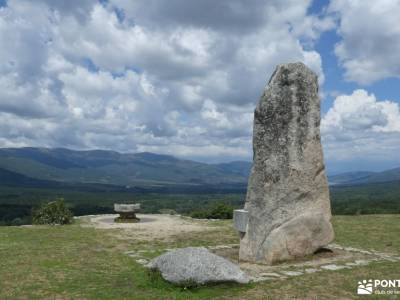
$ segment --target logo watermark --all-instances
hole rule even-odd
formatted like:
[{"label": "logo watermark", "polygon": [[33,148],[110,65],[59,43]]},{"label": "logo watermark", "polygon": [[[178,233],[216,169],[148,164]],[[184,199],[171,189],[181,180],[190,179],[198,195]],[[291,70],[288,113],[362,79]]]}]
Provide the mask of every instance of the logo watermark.
[{"label": "logo watermark", "polygon": [[368,280],[362,280],[358,282],[357,290],[357,294],[360,295],[370,295],[374,294],[385,295],[400,295],[400,279],[396,280],[388,280],[384,279],[384,280],[375,279],[375,280],[370,279]]},{"label": "logo watermark", "polygon": [[372,279],[368,280],[363,280],[358,282],[357,294],[361,295],[365,295],[372,294],[373,292],[373,283]]}]

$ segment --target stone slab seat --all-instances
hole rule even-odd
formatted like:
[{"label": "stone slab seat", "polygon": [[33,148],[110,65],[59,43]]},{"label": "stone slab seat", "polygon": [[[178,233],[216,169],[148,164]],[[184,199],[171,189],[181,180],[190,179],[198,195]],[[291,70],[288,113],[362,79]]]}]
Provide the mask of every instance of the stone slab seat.
[{"label": "stone slab seat", "polygon": [[139,212],[140,208],[140,204],[114,204],[114,209],[120,216],[116,218],[115,217],[115,222],[138,222],[141,220],[140,219],[136,217],[136,213]]},{"label": "stone slab seat", "polygon": [[114,204],[114,209],[117,213],[121,213],[138,212],[140,209],[140,204]]}]

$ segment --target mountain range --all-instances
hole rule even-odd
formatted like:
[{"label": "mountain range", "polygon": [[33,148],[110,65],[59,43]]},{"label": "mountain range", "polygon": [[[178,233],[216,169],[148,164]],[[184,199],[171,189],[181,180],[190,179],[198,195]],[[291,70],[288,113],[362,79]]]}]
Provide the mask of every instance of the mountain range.
[{"label": "mountain range", "polygon": [[4,182],[16,180],[22,183],[36,184],[38,180],[75,183],[94,183],[129,186],[133,186],[186,185],[209,185],[245,183],[251,168],[251,163],[240,161],[216,164],[209,164],[180,159],[172,156],[145,152],[141,153],[125,154],[112,151],[97,150],[87,151],[77,151],[60,148],[53,149],[43,148],[1,148],[0,153],[0,179]]},{"label": "mountain range", "polygon": [[[246,184],[251,166],[251,162],[237,161],[226,163],[210,164],[180,159],[173,156],[146,152],[138,153],[120,153],[113,151],[98,150],[78,151],[62,148],[51,149],[47,148],[36,148],[0,148],[0,184],[6,185],[13,184],[28,186],[44,184],[77,183],[83,184],[87,183],[106,184],[132,187],[137,186],[202,185]],[[400,180],[400,167],[380,172],[350,172],[328,176],[330,185],[349,185],[379,182],[386,182]]]},{"label": "mountain range", "polygon": [[374,183],[380,183],[385,182],[400,181],[400,167],[379,172],[361,171],[341,173],[336,175],[328,176],[328,180],[331,185],[352,185]]}]

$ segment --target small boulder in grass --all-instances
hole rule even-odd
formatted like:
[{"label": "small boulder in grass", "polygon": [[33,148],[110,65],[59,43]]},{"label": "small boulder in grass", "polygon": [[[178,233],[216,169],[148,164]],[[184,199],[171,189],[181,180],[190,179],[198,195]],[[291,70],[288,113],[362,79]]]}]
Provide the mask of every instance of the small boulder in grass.
[{"label": "small boulder in grass", "polygon": [[203,247],[189,247],[171,251],[153,259],[147,266],[152,270],[160,272],[162,277],[169,282],[178,285],[184,285],[189,282],[194,283],[198,285],[202,285],[210,283],[233,282],[244,284],[249,282],[249,278],[239,267],[228,260],[212,253],[207,249]]}]

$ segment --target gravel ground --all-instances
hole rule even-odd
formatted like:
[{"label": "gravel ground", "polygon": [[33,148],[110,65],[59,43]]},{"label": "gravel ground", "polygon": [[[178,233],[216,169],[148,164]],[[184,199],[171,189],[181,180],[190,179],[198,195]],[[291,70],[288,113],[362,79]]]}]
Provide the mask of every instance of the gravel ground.
[{"label": "gravel ground", "polygon": [[215,227],[210,226],[211,221],[201,220],[192,220],[187,218],[183,218],[178,215],[150,214],[137,214],[137,217],[140,218],[140,222],[136,223],[115,223],[114,220],[118,215],[101,215],[80,217],[83,221],[82,226],[92,226],[99,229],[122,229],[121,237],[134,238],[141,240],[161,239],[186,233],[204,231],[215,230]]}]

